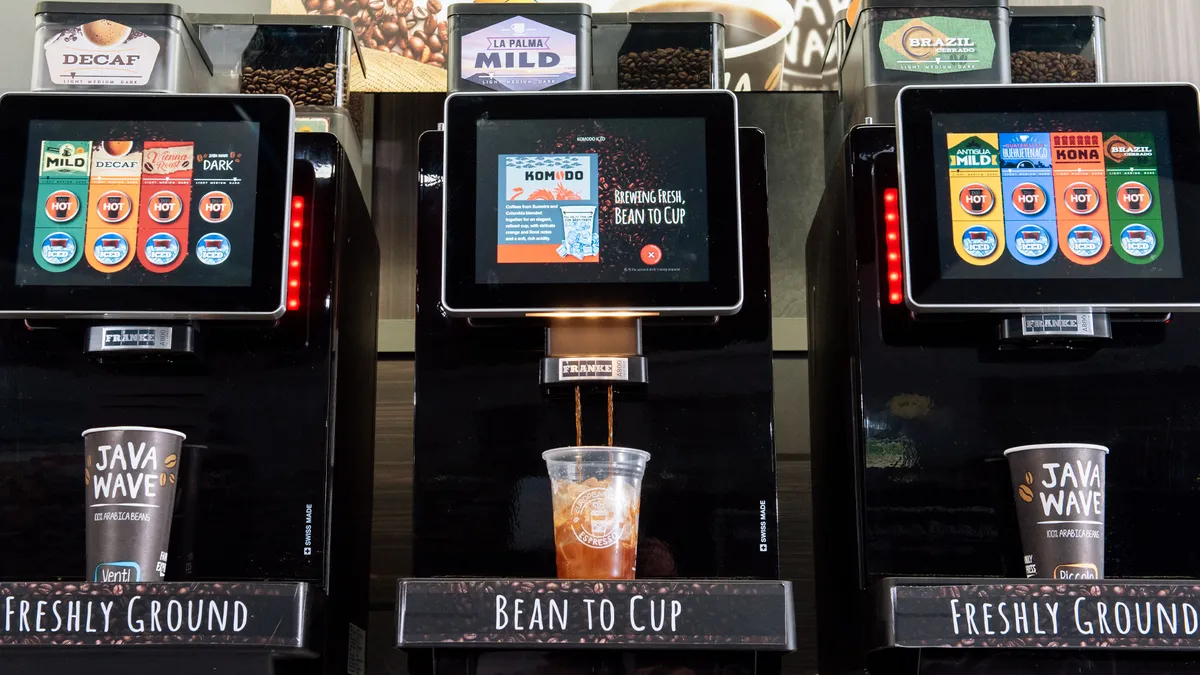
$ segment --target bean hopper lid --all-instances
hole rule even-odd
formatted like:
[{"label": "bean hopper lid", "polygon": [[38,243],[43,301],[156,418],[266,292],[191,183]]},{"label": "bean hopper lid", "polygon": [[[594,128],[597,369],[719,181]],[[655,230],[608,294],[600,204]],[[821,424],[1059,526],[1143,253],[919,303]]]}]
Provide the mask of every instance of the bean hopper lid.
[{"label": "bean hopper lid", "polygon": [[491,4],[477,4],[460,2],[447,7],[447,17],[469,15],[501,15],[505,16],[517,14],[532,15],[592,15],[591,6],[584,3],[534,3],[528,4],[522,3],[519,8],[509,6],[509,3]]},{"label": "bean hopper lid", "polygon": [[73,14],[108,17],[119,16],[144,16],[149,15],[172,16],[179,19],[210,74],[213,70],[213,65],[199,38],[198,31],[188,16],[179,5],[168,3],[105,3],[44,0],[35,6],[34,16],[45,14]]},{"label": "bean hopper lid", "polygon": [[1059,6],[1015,6],[1011,8],[1012,18],[1042,18],[1065,17],[1097,17],[1103,19],[1107,16],[1103,7],[1095,5],[1087,5],[1073,6],[1061,5]]},{"label": "bean hopper lid", "polygon": [[935,10],[950,8],[958,9],[981,8],[1008,8],[1009,4],[1008,0],[930,0],[928,5],[914,6],[912,0],[862,0],[861,12],[873,9],[887,8],[911,10],[915,13],[935,13]]},{"label": "bean hopper lid", "polygon": [[593,15],[593,25],[636,24],[691,24],[696,23],[724,25],[724,18],[722,14],[715,12],[616,12],[614,13],[601,13]]}]

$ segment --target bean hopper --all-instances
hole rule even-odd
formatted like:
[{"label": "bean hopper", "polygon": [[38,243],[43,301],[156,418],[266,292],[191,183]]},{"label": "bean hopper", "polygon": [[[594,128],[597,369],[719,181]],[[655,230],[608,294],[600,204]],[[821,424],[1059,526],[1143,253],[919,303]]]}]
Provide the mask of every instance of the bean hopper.
[{"label": "bean hopper", "polygon": [[[760,130],[737,128],[735,99],[729,92],[563,94],[454,94],[447,98],[444,131],[425,133],[420,144],[414,511],[414,578],[400,581],[396,638],[414,672],[541,672],[539,668],[604,668],[623,673],[654,666],[698,668],[716,663],[748,672],[778,672],[780,653],[794,647],[790,584],[780,581],[774,460],[764,145]],[[642,485],[635,579],[556,579],[554,510],[543,450],[580,444],[626,446],[651,453]]]}]

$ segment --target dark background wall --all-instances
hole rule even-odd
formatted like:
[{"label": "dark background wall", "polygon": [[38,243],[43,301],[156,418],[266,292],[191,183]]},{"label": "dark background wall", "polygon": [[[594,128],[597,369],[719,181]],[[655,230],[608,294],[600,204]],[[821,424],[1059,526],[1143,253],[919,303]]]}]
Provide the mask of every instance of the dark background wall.
[{"label": "dark background wall", "polygon": [[[382,250],[380,313],[382,353],[379,364],[372,574],[372,616],[369,638],[369,674],[404,674],[404,654],[393,649],[396,580],[411,572],[413,425],[413,361],[404,348],[411,343],[412,321],[415,315],[415,236],[416,138],[441,120],[442,95],[377,95],[374,106],[374,218]],[[799,650],[787,660],[789,673],[815,673],[815,618],[813,607],[810,456],[808,427],[808,394],[804,300],[804,241],[824,184],[822,93],[741,93],[740,116],[742,125],[762,127],[768,136],[768,166],[771,222],[776,404],[775,423],[781,526],[782,577],[794,581]]]}]

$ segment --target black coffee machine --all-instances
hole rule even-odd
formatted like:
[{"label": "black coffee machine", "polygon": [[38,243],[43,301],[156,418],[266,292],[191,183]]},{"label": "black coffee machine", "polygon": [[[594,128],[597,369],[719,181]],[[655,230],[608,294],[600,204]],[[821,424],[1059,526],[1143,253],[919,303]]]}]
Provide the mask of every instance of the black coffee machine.
[{"label": "black coffee machine", "polygon": [[[1198,662],[1195,615],[1200,546],[1176,530],[1200,509],[1194,411],[1200,403],[1192,376],[1200,360],[1196,304],[1200,297],[1200,237],[1195,230],[1200,182],[1191,154],[1200,139],[1194,86],[1131,86],[910,88],[899,96],[896,126],[859,126],[847,135],[808,240],[811,411],[821,673],[1127,673],[1194,672]],[[1107,579],[1026,579],[1005,448],[1047,442],[1089,442],[1109,447],[1106,510]],[[1152,193],[1153,208],[1127,196]]]},{"label": "black coffee machine", "polygon": [[[772,385],[764,139],[761,131],[736,127],[736,100],[727,92],[451,95],[447,101],[445,131],[425,133],[420,142],[414,501],[414,574],[400,585],[398,640],[415,672],[597,672],[639,672],[647,668],[724,665],[732,672],[778,672],[779,652],[794,648],[790,585],[780,581],[772,416]],[[625,446],[649,451],[637,533],[636,581],[558,581],[550,484],[542,450],[581,444]],[[529,610],[546,600],[563,602],[563,618],[500,620],[519,601]],[[676,601],[679,623],[641,615],[651,597]],[[586,210],[584,233],[572,232],[560,210]],[[542,235],[522,225],[550,221]]]},{"label": "black coffee machine", "polygon": [[[61,672],[95,672],[97,658],[121,657],[123,671],[360,673],[367,614],[372,483],[379,250],[369,215],[344,151],[330,133],[293,134],[293,108],[285,97],[18,94],[0,100],[0,117],[21,148],[5,161],[5,194],[13,227],[2,265],[5,300],[0,330],[0,559],[0,594],[13,600],[9,622],[0,621],[0,646],[38,644],[46,648],[3,649],[0,671],[45,668],[50,658]],[[166,583],[101,584],[85,577],[82,430],[112,424],[171,428],[186,433]],[[120,192],[124,217],[95,218],[96,193]],[[61,191],[75,218],[40,213],[47,189]],[[59,622],[56,599],[85,620]],[[144,214],[164,192],[171,214]],[[45,612],[33,625],[22,624],[21,607]],[[80,159],[76,172],[54,171],[65,159]]]}]

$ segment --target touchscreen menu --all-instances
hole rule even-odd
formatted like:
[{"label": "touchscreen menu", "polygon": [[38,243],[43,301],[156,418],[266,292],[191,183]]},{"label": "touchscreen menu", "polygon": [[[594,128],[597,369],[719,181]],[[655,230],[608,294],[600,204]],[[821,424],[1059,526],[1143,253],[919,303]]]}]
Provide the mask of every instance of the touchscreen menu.
[{"label": "touchscreen menu", "polygon": [[1181,274],[1178,232],[1166,115],[1158,112],[1108,113],[1002,114],[934,114],[935,156],[938,166],[942,274],[946,278],[1178,278]]},{"label": "touchscreen menu", "polygon": [[477,191],[476,282],[482,284],[513,283],[539,284],[554,283],[705,282],[709,280],[709,238],[705,119],[699,118],[644,119],[480,120],[477,125]]},{"label": "touchscreen menu", "polygon": [[251,282],[259,130],[256,122],[100,122],[37,120],[30,122],[20,241],[15,283],[19,286],[249,286]]}]

